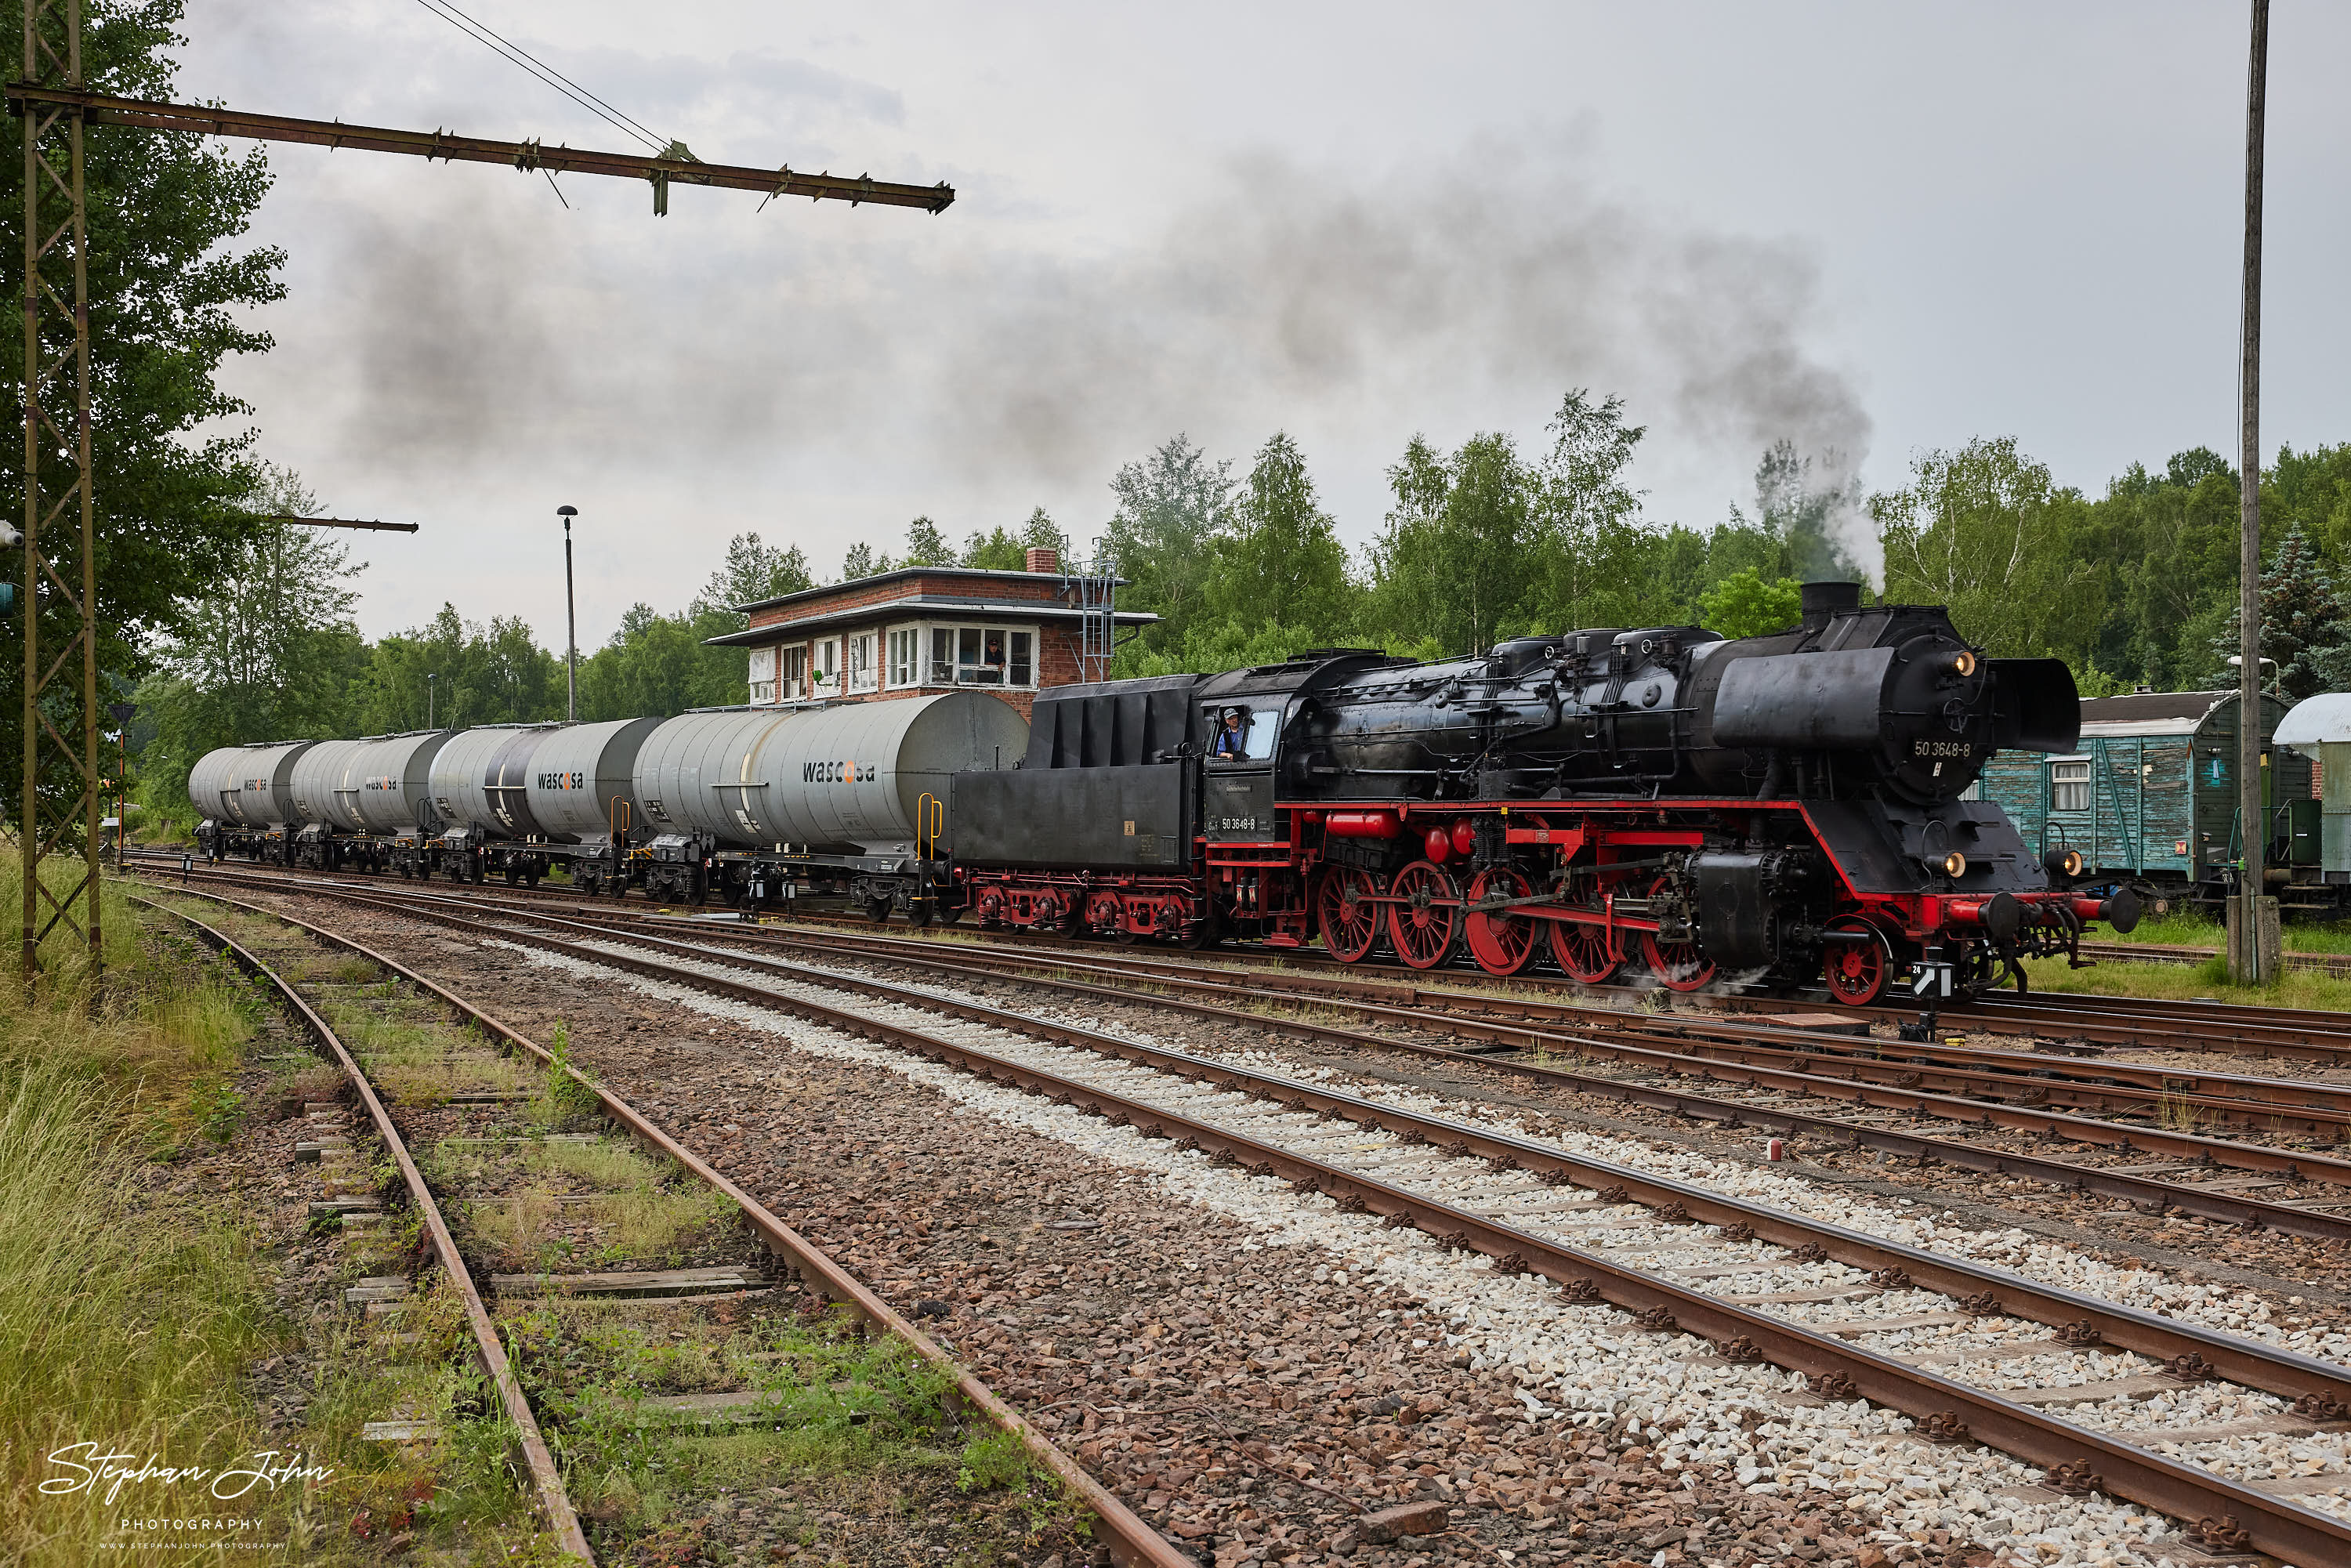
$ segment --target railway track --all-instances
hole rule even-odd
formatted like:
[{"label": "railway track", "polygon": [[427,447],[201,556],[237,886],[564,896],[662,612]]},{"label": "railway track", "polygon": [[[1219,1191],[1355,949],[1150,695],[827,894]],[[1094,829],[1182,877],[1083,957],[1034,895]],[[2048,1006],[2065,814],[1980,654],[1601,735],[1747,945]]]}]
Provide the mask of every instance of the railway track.
[{"label": "railway track", "polygon": [[[2022,998],[2001,993],[1945,1008],[1938,1016],[1943,1030],[2016,1036],[2059,1046],[2101,1046],[2259,1057],[2333,1066],[2351,1066],[2351,1017],[2335,1012],[2078,994],[2043,993]],[[1394,987],[1442,998],[1448,1007],[1468,1007],[1478,995],[1507,995],[1516,1006],[1531,995],[1591,1006],[1596,997],[1666,995],[1611,986],[1595,990],[1531,969],[1500,981],[1473,967],[1421,970],[1393,963],[1340,964],[1311,949],[1274,949],[1234,945],[1198,956],[1198,962]],[[340,879],[341,885],[393,893],[434,890],[448,896],[564,910],[574,914],[622,913],[643,906],[549,888],[491,884],[434,884]],[[1090,955],[1174,953],[1161,949],[995,929],[983,937],[995,946]],[[1724,993],[1677,998],[1677,1015],[1710,1011],[1783,1013],[1810,1004],[1802,1000]],[[1849,1009],[1827,1002],[1826,1011],[1872,1024],[1915,1024],[1921,1015],[1916,1004]],[[777,924],[852,931],[882,929],[865,917],[797,912]],[[261,867],[229,869],[196,864],[195,874],[257,876],[307,884],[319,878]],[[179,871],[182,858],[143,851],[130,857],[152,869]],[[947,941],[981,936],[965,929]]]},{"label": "railway track", "polygon": [[[2334,1496],[2351,1482],[2338,1458],[2320,1487],[2294,1481],[2268,1489],[2227,1476],[2231,1444],[2289,1432],[2338,1440],[2351,1408],[2351,1373],[2335,1364],[2032,1281],[2013,1273],[1812,1220],[1790,1211],[1590,1157],[1484,1123],[1431,1114],[1363,1093],[868,977],[629,932],[549,933],[545,915],[505,912],[494,922],[409,898],[308,885],[303,892],[465,931],[585,971],[619,972],[740,1006],[795,1016],[1074,1105],[1353,1212],[1419,1231],[1430,1245],[1487,1255],[1497,1272],[1551,1280],[1580,1311],[1633,1313],[1630,1335],[1699,1335],[1715,1348],[1699,1362],[1733,1368],[1767,1363],[1806,1378],[1788,1417],[1801,1422],[1809,1399],[1864,1397],[1912,1417],[1915,1434],[1988,1444],[2038,1467],[2059,1490],[2103,1491],[2191,1521],[2194,1539],[2215,1550],[2255,1549],[2301,1563],[2341,1562],[2351,1550],[2351,1527],[2296,1496]],[[2133,1442],[2148,1387],[2215,1390],[2214,1374],[2235,1384],[2231,1409],[2266,1400],[2258,1413],[2231,1420],[2148,1428],[2168,1454]],[[1928,1326],[1949,1348],[1917,1353],[1916,1331]]]},{"label": "railway track", "polygon": [[[1641,1015],[1591,1005],[1387,987],[1330,976],[1226,972],[1114,947],[1043,954],[838,928],[821,936],[600,910],[565,915],[507,905],[509,912],[689,950],[688,941],[834,958],[849,954],[960,979],[1011,979],[1097,1003],[1138,1002],[1363,1051],[1407,1051],[1458,1061],[1504,1080],[1619,1099],[1723,1124],[1818,1138],[2118,1198],[2156,1215],[2172,1211],[2251,1228],[2337,1240],[2351,1239],[2351,1161],[2326,1150],[2212,1136],[2189,1129],[2207,1116],[2247,1133],[2342,1134],[2351,1112],[2351,1086],[2205,1073],[2108,1061],[1876,1040],[1713,1014]],[[480,904],[415,892],[365,891],[448,908]],[[1503,1050],[1468,1052],[1425,1041],[1447,1034]],[[2077,1144],[2085,1153],[2064,1159],[2033,1145],[2053,1138]],[[1301,1007],[1355,1019],[1351,1027],[1298,1016]],[[1944,1123],[1948,1135],[1927,1135],[1923,1121]],[[1802,1102],[1833,1102],[1837,1115]]]},{"label": "railway track", "polygon": [[[553,1391],[560,1416],[579,1413],[564,1396],[582,1343],[562,1310],[599,1303],[591,1324],[601,1343],[635,1325],[660,1338],[712,1340],[682,1328],[695,1313],[723,1303],[719,1317],[747,1325],[716,1331],[709,1349],[722,1366],[791,1360],[758,1338],[772,1328],[757,1305],[777,1282],[758,1262],[694,1268],[525,1273],[497,1277],[498,1306],[485,1298],[465,1256],[484,1244],[465,1221],[503,1200],[468,1188],[502,1149],[522,1148],[607,1176],[616,1167],[608,1139],[514,1135],[508,1093],[450,1094],[466,1126],[412,1148],[371,1073],[370,1046],[348,1042],[329,1019],[333,1011],[376,1040],[414,1030],[411,997],[469,1027],[424,1066],[444,1089],[472,1082],[517,1059],[573,1085],[575,1103],[590,1108],[663,1171],[676,1170],[733,1218],[742,1239],[731,1250],[753,1252],[791,1281],[800,1301],[839,1309],[862,1334],[879,1334],[945,1378],[950,1408],[966,1412],[980,1428],[1008,1433],[1090,1518],[1093,1537],[1117,1563],[1146,1568],[1193,1568],[1193,1559],[1169,1543],[939,1346],[858,1280],[637,1109],[476,1005],[365,944],[283,913],[190,889],[190,894],[268,919],[361,959],[401,988],[345,979],[332,987],[338,999],[317,1003],[248,946],[183,909],[143,898],[134,901],[176,920],[256,979],[343,1073],[367,1118],[366,1130],[397,1170],[439,1281],[388,1276],[363,1281],[350,1299],[393,1308],[435,1286],[456,1297],[478,1362],[495,1387],[538,1512],[562,1556],[596,1561],[557,1457],[567,1436],[559,1426],[553,1445],[525,1385]],[[632,1401],[629,1415],[645,1431],[755,1431],[782,1414],[797,1392],[775,1385]],[[322,1164],[350,1161],[350,1141],[334,1129],[334,1107],[316,1107]],[[427,1422],[397,1420],[415,1438],[434,1437]],[[831,1396],[854,1402],[858,1390],[836,1382]],[[340,1207],[371,1211],[372,1199],[351,1198]],[[519,1320],[519,1309],[556,1308]]]},{"label": "railway track", "polygon": [[[2081,950],[2085,956],[2117,962],[2188,966],[2202,964],[2220,955],[2217,948],[2179,945],[2085,942]],[[2351,976],[2351,955],[2287,952],[2283,955],[2286,968],[2314,971],[2335,977]]]}]

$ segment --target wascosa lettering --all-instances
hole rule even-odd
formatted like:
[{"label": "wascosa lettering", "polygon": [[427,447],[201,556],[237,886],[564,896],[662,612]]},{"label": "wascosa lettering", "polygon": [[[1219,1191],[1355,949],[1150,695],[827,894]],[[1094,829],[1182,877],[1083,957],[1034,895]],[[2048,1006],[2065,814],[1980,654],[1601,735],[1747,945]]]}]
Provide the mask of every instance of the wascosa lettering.
[{"label": "wascosa lettering", "polygon": [[804,764],[803,783],[853,783],[872,780],[875,771],[869,766],[861,776],[858,765],[852,761],[810,762]]},{"label": "wascosa lettering", "polygon": [[537,787],[544,790],[574,790],[585,788],[584,774],[580,772],[551,772],[539,775],[537,781]]}]

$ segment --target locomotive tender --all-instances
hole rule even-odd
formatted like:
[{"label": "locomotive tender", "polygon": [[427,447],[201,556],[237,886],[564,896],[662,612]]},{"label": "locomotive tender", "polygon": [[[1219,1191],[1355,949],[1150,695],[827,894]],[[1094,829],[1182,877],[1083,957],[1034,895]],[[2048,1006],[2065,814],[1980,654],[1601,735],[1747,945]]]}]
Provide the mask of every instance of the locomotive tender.
[{"label": "locomotive tender", "polygon": [[[2079,855],[2031,851],[1997,804],[1961,798],[1996,749],[2068,752],[2078,739],[2078,695],[2062,661],[1984,659],[1935,607],[1864,605],[1855,584],[1806,584],[1798,627],[1735,641],[1687,626],[1515,638],[1481,657],[1419,664],[1365,650],[1325,650],[1256,669],[1045,688],[1027,729],[1011,707],[979,691],[831,707],[713,710],[616,725],[506,727],[441,737],[412,827],[344,839],[315,799],[399,798],[385,747],[423,750],[432,740],[323,743],[347,779],[319,795],[293,787],[304,747],[244,747],[206,757],[190,779],[207,847],[312,863],[528,881],[565,861],[578,886],[757,908],[810,891],[847,894],[872,913],[1204,946],[1237,935],[1359,962],[1384,944],[1404,965],[1428,969],[1466,952],[1489,973],[1514,974],[1543,956],[1586,985],[1630,973],[1681,991],[1723,983],[1826,989],[1854,1006],[1890,993],[1944,998],[2022,978],[2022,957],[2074,951],[2089,920],[2135,925],[2137,899],[2074,892]],[[314,827],[327,843],[322,859],[298,852]]]}]

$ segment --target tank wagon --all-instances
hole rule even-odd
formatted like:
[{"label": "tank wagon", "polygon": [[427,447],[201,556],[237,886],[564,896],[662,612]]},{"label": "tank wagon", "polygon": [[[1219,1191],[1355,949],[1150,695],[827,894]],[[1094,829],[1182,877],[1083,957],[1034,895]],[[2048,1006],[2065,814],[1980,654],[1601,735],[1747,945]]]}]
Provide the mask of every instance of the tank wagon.
[{"label": "tank wagon", "polygon": [[849,894],[879,916],[893,907],[924,921],[956,904],[949,866],[938,851],[953,778],[1015,764],[1028,747],[1027,725],[1011,706],[983,692],[951,692],[925,697],[808,710],[737,710],[689,714],[662,724],[639,749],[634,772],[636,804],[647,831],[643,883],[658,896],[694,902],[715,891],[730,902],[772,902],[807,891]]},{"label": "tank wagon", "polygon": [[314,742],[262,743],[214,750],[199,759],[189,774],[189,796],[199,815],[199,844],[212,860],[236,853],[254,860],[293,865],[293,842],[302,824],[295,801],[294,772],[298,762]]},{"label": "tank wagon", "polygon": [[[917,699],[821,709],[727,709],[591,724],[510,725],[286,747],[236,747],[208,754],[191,773],[191,799],[205,820],[199,837],[212,859],[267,846],[267,858],[315,867],[533,884],[560,863],[581,891],[622,893],[635,885],[662,899],[773,902],[808,891],[848,894],[878,915],[893,908],[926,918],[951,897],[947,868],[935,853],[953,775],[1016,762],[1027,746],[1027,724],[1010,706],[982,692],[953,692]],[[286,779],[265,806],[226,787],[281,752],[293,753],[267,775]],[[276,839],[245,826],[256,812],[277,824]]]}]

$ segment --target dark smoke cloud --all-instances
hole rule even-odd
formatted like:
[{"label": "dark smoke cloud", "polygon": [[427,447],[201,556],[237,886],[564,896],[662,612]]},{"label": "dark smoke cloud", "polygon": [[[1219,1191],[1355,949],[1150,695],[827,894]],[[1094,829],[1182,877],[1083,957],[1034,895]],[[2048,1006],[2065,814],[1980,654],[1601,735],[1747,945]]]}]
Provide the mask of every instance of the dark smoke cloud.
[{"label": "dark smoke cloud", "polygon": [[[340,406],[351,435],[463,466],[528,445],[609,453],[617,442],[686,443],[678,460],[705,464],[728,448],[843,453],[868,443],[914,453],[939,481],[1029,479],[1092,485],[1177,428],[1250,440],[1280,424],[1441,431],[1502,407],[1549,410],[1571,385],[1625,394],[1655,450],[1699,453],[1740,474],[1779,438],[1856,467],[1868,449],[1869,423],[1850,383],[1807,346],[1818,315],[1817,268],[1800,246],[1695,231],[1601,192],[1583,170],[1489,149],[1404,171],[1331,173],[1266,155],[1226,162],[1147,248],[1074,258],[1041,252],[1028,225],[992,221],[984,187],[946,215],[766,214],[764,229],[685,211],[716,194],[678,195],[657,266],[632,245],[625,266],[601,264],[550,201],[518,217],[510,190],[492,185],[418,231],[371,223],[346,258],[345,361],[358,371]],[[646,204],[643,191],[592,198]],[[660,287],[616,282],[653,271]]]}]

